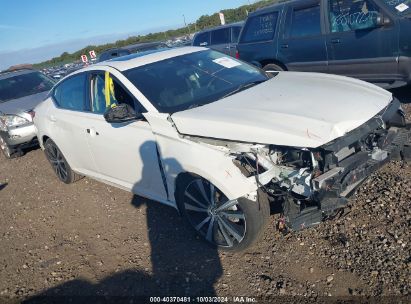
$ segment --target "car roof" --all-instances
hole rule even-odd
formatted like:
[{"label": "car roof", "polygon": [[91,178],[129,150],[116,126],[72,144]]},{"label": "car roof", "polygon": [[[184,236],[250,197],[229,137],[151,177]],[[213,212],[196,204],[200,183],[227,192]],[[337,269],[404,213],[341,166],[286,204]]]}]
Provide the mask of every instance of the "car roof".
[{"label": "car roof", "polygon": [[307,2],[307,0],[290,0],[288,1],[276,3],[260,8],[259,8],[255,11],[249,14],[248,18],[253,16],[271,12],[271,11],[275,10],[280,9],[284,6],[287,5],[297,2]]},{"label": "car roof", "polygon": [[216,26],[211,28],[204,29],[196,33],[196,35],[202,33],[211,31],[223,28],[231,27],[236,26],[243,26],[245,22],[243,21],[239,21],[241,22],[237,22],[223,25]]},{"label": "car roof", "polygon": [[115,51],[129,50],[130,51],[142,49],[147,48],[154,47],[162,45],[166,46],[167,45],[163,42],[149,42],[145,43],[140,43],[128,45],[120,47],[111,48],[104,51],[100,54],[109,53]]},{"label": "car roof", "polygon": [[200,51],[207,50],[207,48],[199,47],[195,47],[187,46],[189,47],[174,48],[154,50],[150,51],[133,54],[114,58],[109,60],[100,62],[86,68],[79,70],[78,72],[95,69],[96,67],[103,66],[108,66],[116,69],[120,71],[124,71],[133,68],[156,62],[175,57]]},{"label": "car roof", "polygon": [[5,79],[16,76],[21,75],[32,73],[37,71],[32,69],[28,69],[24,68],[26,69],[8,70],[7,70],[0,72],[0,80]]}]

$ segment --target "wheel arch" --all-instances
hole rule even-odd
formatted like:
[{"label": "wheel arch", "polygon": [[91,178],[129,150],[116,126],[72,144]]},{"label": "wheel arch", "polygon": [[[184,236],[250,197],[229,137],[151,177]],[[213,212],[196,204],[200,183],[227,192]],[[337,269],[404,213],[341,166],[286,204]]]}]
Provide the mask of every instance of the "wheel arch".
[{"label": "wheel arch", "polygon": [[269,64],[275,64],[283,68],[285,70],[283,71],[288,71],[288,69],[286,65],[280,61],[276,59],[265,59],[258,62],[260,63],[262,68]]},{"label": "wheel arch", "polygon": [[174,191],[172,193],[174,197],[174,200],[177,204],[177,192],[179,191],[178,187],[180,186],[183,179],[187,176],[201,177],[201,178],[205,179],[211,183],[226,195],[230,199],[236,199],[258,190],[258,186],[254,185],[253,181],[244,177],[238,169],[238,172],[232,172],[227,169],[225,171],[226,176],[226,180],[222,180],[221,178],[215,178],[215,175],[210,174],[197,168],[187,168],[187,169],[178,173],[174,179],[173,183],[173,187]]},{"label": "wheel arch", "polygon": [[44,145],[46,141],[50,138],[48,135],[43,135],[39,137],[39,143],[42,149],[44,149]]}]

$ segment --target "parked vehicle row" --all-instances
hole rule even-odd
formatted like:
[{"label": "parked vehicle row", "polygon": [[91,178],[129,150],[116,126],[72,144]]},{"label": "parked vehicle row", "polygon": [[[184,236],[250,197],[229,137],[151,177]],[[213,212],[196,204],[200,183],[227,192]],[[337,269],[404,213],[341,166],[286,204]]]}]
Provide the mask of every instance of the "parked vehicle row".
[{"label": "parked vehicle row", "polygon": [[63,183],[71,183],[85,175],[148,198],[177,208],[193,228],[210,243],[228,250],[243,250],[256,241],[266,225],[271,203],[282,207],[287,227],[295,230],[314,225],[346,205],[348,196],[370,174],[389,160],[409,154],[409,134],[399,102],[388,92],[371,84],[350,78],[323,74],[287,72],[267,73],[251,65],[215,51],[199,47],[187,47],[131,55],[99,63],[74,73],[56,85],[51,91],[46,100],[36,107],[34,119],[40,144],[57,176]]},{"label": "parked vehicle row", "polygon": [[98,59],[98,63],[99,62],[107,60],[118,57],[129,55],[134,53],[138,53],[143,52],[159,49],[165,48],[169,48],[170,47],[166,44],[162,42],[151,42],[149,43],[142,43],[131,45],[126,46],[119,48],[115,48],[109,49],[101,53]]},{"label": "parked vehicle row", "polygon": [[82,63],[76,62],[74,63],[70,63],[53,67],[46,68],[42,69],[42,72],[48,76],[56,80],[60,80],[61,79],[67,75],[83,67],[85,65]]}]

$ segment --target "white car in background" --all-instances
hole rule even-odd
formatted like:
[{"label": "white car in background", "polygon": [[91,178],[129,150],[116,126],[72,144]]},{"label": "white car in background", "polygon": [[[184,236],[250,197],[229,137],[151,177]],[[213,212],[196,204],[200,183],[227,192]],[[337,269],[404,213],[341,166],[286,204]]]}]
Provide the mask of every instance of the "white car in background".
[{"label": "white car in background", "polygon": [[85,175],[145,197],[177,208],[196,231],[212,244],[231,250],[243,250],[257,240],[267,221],[271,204],[281,204],[285,224],[292,229],[298,229],[316,224],[346,205],[348,195],[372,172],[389,160],[408,152],[408,132],[399,102],[390,93],[371,84],[353,79],[325,74],[280,72],[270,75],[248,64],[214,51],[198,47],[188,47],[120,57],[75,72],[58,83],[53,89],[46,100],[35,109],[35,121],[41,146],[60,180],[68,184]]}]

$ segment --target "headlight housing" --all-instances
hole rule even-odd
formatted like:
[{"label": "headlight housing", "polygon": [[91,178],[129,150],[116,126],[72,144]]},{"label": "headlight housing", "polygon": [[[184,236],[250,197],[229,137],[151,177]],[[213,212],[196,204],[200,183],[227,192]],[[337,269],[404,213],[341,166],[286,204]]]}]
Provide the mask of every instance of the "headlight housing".
[{"label": "headlight housing", "polygon": [[28,120],[22,117],[15,115],[11,115],[4,114],[0,115],[0,130],[3,131],[7,131],[8,128],[21,126],[30,123]]}]

